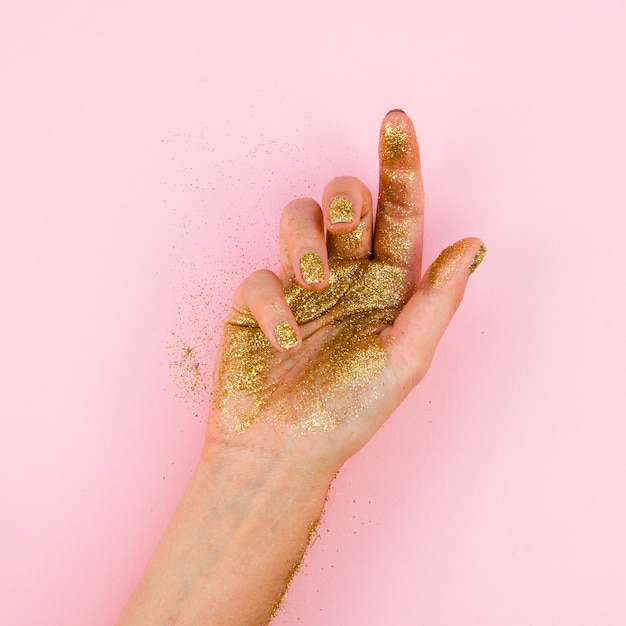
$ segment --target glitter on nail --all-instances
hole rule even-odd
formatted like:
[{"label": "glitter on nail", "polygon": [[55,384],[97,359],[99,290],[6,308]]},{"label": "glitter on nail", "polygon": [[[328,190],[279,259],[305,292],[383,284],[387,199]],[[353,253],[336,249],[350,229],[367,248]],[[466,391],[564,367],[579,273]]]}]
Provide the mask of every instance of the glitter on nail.
[{"label": "glitter on nail", "polygon": [[354,217],[354,209],[351,199],[345,196],[337,196],[330,201],[329,208],[329,216],[331,224],[342,223],[349,223],[353,221]]},{"label": "glitter on nail", "polygon": [[300,260],[300,267],[303,279],[308,285],[324,283],[325,278],[325,272],[322,260],[319,255],[313,252],[308,252],[303,255]]},{"label": "glitter on nail", "polygon": [[468,269],[469,274],[472,274],[477,268],[483,260],[486,253],[488,249],[483,245],[481,245],[478,250]]},{"label": "glitter on nail", "polygon": [[298,345],[298,338],[293,328],[289,322],[285,321],[281,321],[274,326],[274,332],[280,346],[284,349],[288,350]]},{"label": "glitter on nail", "polygon": [[440,287],[449,282],[467,248],[467,242],[463,239],[450,246],[443,250],[432,265],[429,271],[428,278],[431,287],[434,288]]}]

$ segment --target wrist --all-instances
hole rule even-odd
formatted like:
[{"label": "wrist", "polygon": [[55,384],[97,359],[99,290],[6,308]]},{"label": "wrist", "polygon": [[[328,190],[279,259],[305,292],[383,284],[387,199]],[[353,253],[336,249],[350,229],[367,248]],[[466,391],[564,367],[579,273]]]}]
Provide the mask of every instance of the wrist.
[{"label": "wrist", "polygon": [[298,469],[288,454],[269,455],[268,450],[208,438],[196,469],[165,534],[120,621],[120,625],[176,623],[185,624],[256,624],[267,623],[303,555],[322,512],[333,473],[313,471],[313,464]]},{"label": "wrist", "polygon": [[209,426],[200,462],[218,468],[225,473],[233,472],[241,479],[258,477],[258,479],[279,481],[286,480],[294,486],[300,485],[307,490],[322,490],[326,491],[343,464],[343,458],[319,445],[315,435],[309,437],[289,435],[285,430],[270,424],[258,423],[242,433],[225,433],[214,425],[219,421],[212,415],[209,421]]}]

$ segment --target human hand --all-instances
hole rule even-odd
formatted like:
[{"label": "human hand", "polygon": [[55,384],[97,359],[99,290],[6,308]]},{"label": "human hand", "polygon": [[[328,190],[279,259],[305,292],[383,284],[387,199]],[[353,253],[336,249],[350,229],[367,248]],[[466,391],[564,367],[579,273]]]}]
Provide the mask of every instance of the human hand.
[{"label": "human hand", "polygon": [[422,277],[421,273],[424,197],[418,145],[411,119],[401,111],[393,110],[383,120],[379,142],[380,183],[375,225],[371,193],[361,181],[352,177],[337,177],[324,188],[321,206],[309,198],[296,199],[285,207],[280,224],[281,277],[265,269],[254,273],[244,281],[235,294],[233,310],[226,324],[216,367],[214,399],[206,441],[289,456],[297,462],[334,470],[365,444],[409,392],[425,376],[438,343],[462,299],[468,278],[483,258],[486,249],[480,240],[468,237],[445,249]]},{"label": "human hand", "polygon": [[427,371],[438,342],[461,301],[469,275],[482,259],[485,249],[479,239],[464,239],[444,250],[422,278],[421,267],[424,198],[417,141],[410,119],[401,111],[391,111],[383,121],[380,138],[380,189],[374,226],[371,193],[361,181],[350,177],[335,178],[324,189],[321,206],[311,199],[297,199],[286,206],[280,224],[281,277],[266,270],[252,274],[238,287],[216,364],[214,397],[204,451],[171,521],[142,578],[121,615],[118,624],[266,624],[275,613],[315,531],[331,481],[343,462],[363,446]]}]

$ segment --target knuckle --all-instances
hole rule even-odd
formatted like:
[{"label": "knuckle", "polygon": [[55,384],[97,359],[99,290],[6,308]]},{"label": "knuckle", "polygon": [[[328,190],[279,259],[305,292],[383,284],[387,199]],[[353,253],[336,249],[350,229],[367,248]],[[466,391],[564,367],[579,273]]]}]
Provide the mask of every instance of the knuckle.
[{"label": "knuckle", "polygon": [[273,277],[273,273],[269,270],[265,269],[257,270],[248,276],[244,283],[246,291],[255,290],[266,285],[271,281]]},{"label": "knuckle", "polygon": [[291,201],[284,207],[281,218],[288,220],[301,213],[305,209],[317,206],[317,202],[312,198],[308,197],[301,197]]},{"label": "knuckle", "polygon": [[425,377],[427,373],[429,368],[429,361],[420,355],[413,358],[413,374],[415,381],[415,385],[419,382]]},{"label": "knuckle", "polygon": [[424,347],[418,343],[412,342],[405,344],[402,349],[394,353],[394,357],[398,359],[399,366],[398,371],[402,373],[400,377],[402,386],[405,386],[407,391],[414,387],[425,377],[430,365],[430,360],[424,351]]},{"label": "knuckle", "polygon": [[295,232],[299,231],[303,221],[307,222],[314,216],[320,212],[319,204],[314,199],[306,197],[302,197],[291,201],[284,207],[280,218],[279,229],[282,237],[290,236]]}]

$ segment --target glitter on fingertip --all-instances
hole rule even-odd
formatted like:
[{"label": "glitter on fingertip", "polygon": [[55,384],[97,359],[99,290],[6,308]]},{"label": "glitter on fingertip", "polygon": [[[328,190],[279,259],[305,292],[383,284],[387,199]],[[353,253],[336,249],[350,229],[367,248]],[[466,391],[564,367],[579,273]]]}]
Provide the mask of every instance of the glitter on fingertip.
[{"label": "glitter on fingertip", "polygon": [[428,280],[432,288],[440,287],[449,282],[467,248],[467,241],[463,239],[448,247],[443,250],[431,266],[428,275]]},{"label": "glitter on fingertip", "polygon": [[482,262],[487,252],[487,246],[481,245],[478,250],[468,269],[469,274],[472,274]]},{"label": "glitter on fingertip", "polygon": [[395,119],[385,122],[381,130],[381,165],[384,167],[409,167],[413,161],[414,155],[414,150],[408,125],[405,120],[401,119]]}]

